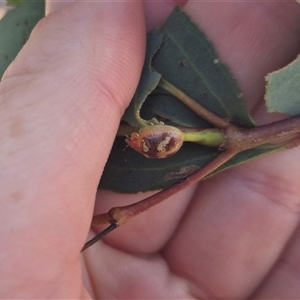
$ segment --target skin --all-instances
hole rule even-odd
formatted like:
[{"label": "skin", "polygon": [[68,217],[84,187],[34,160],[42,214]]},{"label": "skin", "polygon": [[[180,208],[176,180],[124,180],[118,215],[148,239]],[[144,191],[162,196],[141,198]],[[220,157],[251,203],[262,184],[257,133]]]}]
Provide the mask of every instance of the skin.
[{"label": "skin", "polygon": [[[110,150],[120,119],[136,88],[143,63],[145,44],[145,30],[161,25],[176,2],[145,2],[145,17],[142,2],[119,2],[51,2],[47,7],[47,17],[38,25],[27,44],[5,75],[0,85],[0,160],[1,172],[0,233],[1,249],[0,254],[1,298],[59,299],[80,298],[115,299],[187,299],[199,298],[248,299],[296,299],[300,297],[300,240],[299,217],[300,198],[299,171],[300,148],[258,159],[222,173],[187,189],[121,227],[102,241],[80,254],[80,250],[87,238],[91,238],[100,228],[88,234],[92,214],[103,212],[113,206],[135,202],[146,195],[120,195],[107,191],[95,191]],[[293,60],[300,50],[300,7],[296,2],[190,2],[183,7],[210,37],[224,61],[229,65],[240,84],[251,112],[259,124],[278,119],[277,115],[267,116],[263,101],[265,75]]]}]

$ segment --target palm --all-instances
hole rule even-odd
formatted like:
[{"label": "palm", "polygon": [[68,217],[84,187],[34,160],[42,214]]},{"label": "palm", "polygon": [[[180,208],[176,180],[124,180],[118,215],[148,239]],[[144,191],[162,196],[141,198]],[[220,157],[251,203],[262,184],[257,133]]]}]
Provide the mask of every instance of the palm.
[{"label": "palm", "polygon": [[[299,270],[296,263],[299,244],[297,233],[300,188],[297,179],[299,149],[287,152],[260,159],[235,168],[187,189],[128,223],[83,253],[83,283],[93,298],[102,299],[115,298],[141,299],[145,298],[160,299],[219,297],[231,299],[253,297],[262,298],[300,297],[299,285],[296,280]],[[266,73],[288,63],[299,51],[299,26],[297,21],[300,13],[296,3],[248,3],[188,3],[184,8],[194,19],[198,21],[214,42],[223,60],[228,63],[241,86],[250,110],[258,123],[272,121],[264,112],[263,95],[264,77]],[[76,259],[86,230],[89,226],[93,192],[89,191],[89,199],[81,199],[70,212],[71,238],[59,246],[62,254]],[[136,201],[145,196],[119,195],[106,191],[99,191],[97,197],[95,212],[107,211],[110,207]],[[73,279],[62,282],[73,291],[80,291],[80,267],[78,262],[69,264],[64,273]],[[166,12],[170,10],[170,4],[147,4],[148,20],[154,19],[155,11]],[[53,231],[60,233],[62,223],[56,222]],[[91,175],[90,181],[96,182],[96,178]],[[66,201],[65,211],[70,204]],[[160,16],[158,23],[166,16]]]}]

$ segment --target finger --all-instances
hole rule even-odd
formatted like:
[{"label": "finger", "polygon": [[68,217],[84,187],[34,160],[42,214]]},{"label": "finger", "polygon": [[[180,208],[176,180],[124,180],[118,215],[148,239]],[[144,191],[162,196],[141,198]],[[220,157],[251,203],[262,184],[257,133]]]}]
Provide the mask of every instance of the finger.
[{"label": "finger", "polygon": [[[166,249],[165,256],[170,263],[170,268],[177,274],[189,279],[192,283],[192,294],[201,297],[216,298],[221,297],[231,299],[247,297],[256,288],[275,262],[298,224],[299,201],[300,189],[297,178],[298,170],[299,148],[288,152],[266,157],[225,172],[216,177],[201,183],[194,199],[176,233]],[[278,3],[252,3],[191,3],[186,6],[186,10],[196,20],[201,20],[201,24],[216,44],[224,61],[229,63],[239,81],[250,104],[255,107],[257,98],[261,99],[263,78],[266,73],[293,58],[294,54],[299,52],[299,21],[299,13],[293,3],[286,4]],[[262,52],[262,61],[258,58]],[[282,26],[277,26],[278,20]],[[296,38],[296,43],[291,37]],[[218,23],[212,23],[217,19]]]},{"label": "finger", "polygon": [[[0,87],[0,109],[1,190],[3,200],[0,205],[2,225],[0,229],[1,256],[9,258],[0,268],[4,280],[2,287],[11,297],[31,298],[30,290],[39,287],[39,293],[34,297],[45,298],[44,286],[53,286],[52,297],[61,298],[77,297],[78,290],[70,287],[81,282],[79,257],[79,252],[85,240],[90,222],[96,190],[102,170],[110,151],[120,119],[136,88],[143,63],[145,34],[142,3],[89,2],[77,2],[48,15],[36,28],[22,51],[6,73]],[[33,285],[24,284],[29,276]],[[27,293],[23,290],[20,286],[26,287]]]}]

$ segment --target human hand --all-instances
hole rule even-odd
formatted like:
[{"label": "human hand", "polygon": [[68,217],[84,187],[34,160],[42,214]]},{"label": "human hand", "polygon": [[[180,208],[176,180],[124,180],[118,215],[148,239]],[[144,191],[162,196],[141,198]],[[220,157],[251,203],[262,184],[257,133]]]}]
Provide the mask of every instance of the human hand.
[{"label": "human hand", "polygon": [[[17,60],[10,68],[0,86],[1,142],[1,182],[2,199],[0,209],[2,224],[0,231],[1,247],[0,273],[2,280],[0,294],[2,298],[89,298],[87,290],[94,299],[137,299],[150,298],[154,299],[225,298],[298,298],[300,294],[298,281],[299,237],[297,233],[300,189],[297,179],[299,149],[266,157],[240,166],[195,185],[139,216],[84,252],[80,263],[80,249],[85,241],[92,214],[97,185],[115,135],[119,121],[135,90],[143,62],[145,41],[144,22],[141,3],[52,3],[48,6],[50,12],[67,5],[64,9],[50,14],[37,29]],[[299,10],[296,3],[190,3],[186,4],[185,9],[210,36],[223,60],[228,63],[241,86],[249,107],[258,123],[273,121],[264,114],[262,99],[265,73],[282,66],[292,60],[299,51]],[[95,213],[107,211],[111,207],[137,201],[146,195],[118,195],[108,191],[98,191]],[[149,28],[161,22],[174,4],[163,3],[146,3],[146,14]]]}]

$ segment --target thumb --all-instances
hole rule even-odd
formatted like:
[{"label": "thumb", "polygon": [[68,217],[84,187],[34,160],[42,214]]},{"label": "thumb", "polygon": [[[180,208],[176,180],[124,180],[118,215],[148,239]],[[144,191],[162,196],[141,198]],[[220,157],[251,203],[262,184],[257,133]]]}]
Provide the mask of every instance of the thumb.
[{"label": "thumb", "polygon": [[[0,238],[11,260],[18,260],[18,273],[22,273],[23,264],[31,260],[34,277],[40,281],[42,269],[50,275],[52,265],[48,255],[46,263],[39,254],[47,249],[52,252],[53,247],[69,254],[77,247],[77,254],[85,240],[91,216],[97,185],[114,139],[120,119],[136,88],[143,62],[145,37],[142,2],[77,2],[52,13],[42,20],[34,30],[28,42],[4,76],[0,86],[0,112],[1,192],[5,203],[0,203],[0,212],[3,224],[0,229]],[[57,260],[56,255],[51,255],[52,260]],[[9,236],[7,232],[14,232],[13,236]],[[40,267],[47,263],[47,268]],[[13,253],[8,249],[14,249]]]}]

